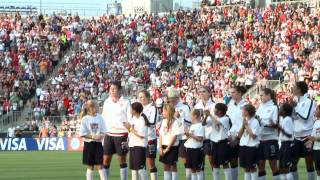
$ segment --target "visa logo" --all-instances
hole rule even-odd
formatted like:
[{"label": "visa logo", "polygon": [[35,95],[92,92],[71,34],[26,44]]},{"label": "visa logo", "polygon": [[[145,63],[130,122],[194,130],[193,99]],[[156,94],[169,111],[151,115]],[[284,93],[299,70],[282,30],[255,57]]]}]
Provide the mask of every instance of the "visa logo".
[{"label": "visa logo", "polygon": [[6,138],[2,139],[1,137],[0,142],[0,149],[3,151],[18,151],[27,150],[27,147],[25,138]]}]

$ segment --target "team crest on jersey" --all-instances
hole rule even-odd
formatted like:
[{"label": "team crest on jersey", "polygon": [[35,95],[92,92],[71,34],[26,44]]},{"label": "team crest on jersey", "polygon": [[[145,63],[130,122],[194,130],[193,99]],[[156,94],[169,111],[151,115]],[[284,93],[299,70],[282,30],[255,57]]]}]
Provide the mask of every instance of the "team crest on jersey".
[{"label": "team crest on jersey", "polygon": [[95,123],[91,123],[90,126],[92,130],[97,130],[99,128],[99,124]]},{"label": "team crest on jersey", "polygon": [[271,109],[269,109],[268,108],[267,113],[271,113]]}]

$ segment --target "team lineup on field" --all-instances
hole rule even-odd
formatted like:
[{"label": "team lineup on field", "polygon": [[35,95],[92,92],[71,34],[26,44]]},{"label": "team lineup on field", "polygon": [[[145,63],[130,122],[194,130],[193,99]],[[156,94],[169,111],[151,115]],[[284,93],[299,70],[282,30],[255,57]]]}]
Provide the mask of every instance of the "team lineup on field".
[{"label": "team lineup on field", "polygon": [[[212,179],[220,179],[222,169],[226,180],[239,179],[239,167],[244,168],[244,179],[266,179],[265,163],[268,162],[272,171],[272,179],[299,179],[297,167],[300,158],[305,158],[308,179],[319,178],[319,149],[320,107],[313,100],[308,98],[308,85],[304,82],[297,82],[293,91],[298,100],[283,104],[278,108],[274,90],[266,88],[261,91],[261,104],[257,109],[242,98],[246,90],[243,86],[236,86],[230,90],[232,99],[227,105],[223,103],[214,103],[210,96],[210,88],[203,85],[200,89],[200,100],[192,109],[180,101],[180,92],[172,88],[168,90],[166,102],[159,100],[153,104],[150,100],[150,93],[144,89],[138,93],[138,102],[131,102],[123,98],[120,93],[121,87],[120,83],[116,81],[111,83],[109,97],[104,103],[102,113],[98,115],[98,104],[93,100],[87,101],[81,114],[82,120],[80,132],[80,136],[84,137],[83,164],[88,165],[86,175],[87,179],[92,179],[94,166],[98,168],[100,179],[108,179],[112,157],[115,153],[120,163],[120,179],[128,179],[128,166],[131,171],[131,179],[148,179],[149,173],[152,180],[158,179],[158,173],[155,161],[160,161],[163,165],[163,178],[167,180],[171,179],[176,180],[182,175],[185,179],[200,180],[204,179],[204,165],[209,166],[212,170]],[[185,168],[185,172],[177,172],[177,161],[181,161]],[[157,145],[159,149],[159,157],[157,160]],[[207,157],[210,164],[204,163]],[[127,163],[127,154],[129,154],[129,162]]]}]

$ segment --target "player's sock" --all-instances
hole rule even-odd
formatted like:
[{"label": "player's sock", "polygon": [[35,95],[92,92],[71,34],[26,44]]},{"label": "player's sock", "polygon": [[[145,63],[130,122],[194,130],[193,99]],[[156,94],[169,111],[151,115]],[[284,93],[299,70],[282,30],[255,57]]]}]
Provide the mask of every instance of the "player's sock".
[{"label": "player's sock", "polygon": [[186,168],[186,180],[190,180],[191,178],[191,176],[192,172],[190,168]]},{"label": "player's sock", "polygon": [[231,172],[232,180],[238,180],[239,168],[237,167],[231,167]]},{"label": "player's sock", "polygon": [[308,180],[315,180],[315,173],[314,169],[310,169],[312,170],[308,170]]},{"label": "player's sock", "polygon": [[258,178],[258,172],[253,172],[249,174],[251,175],[251,180],[257,180]]},{"label": "player's sock", "polygon": [[317,180],[320,180],[320,176],[317,176]]},{"label": "player's sock", "polygon": [[213,179],[216,180],[220,180],[220,174],[219,170],[221,169],[217,168],[213,168]]},{"label": "player's sock", "polygon": [[109,170],[110,166],[104,166],[104,170],[106,175],[107,180],[109,176]]},{"label": "player's sock", "polygon": [[197,180],[198,179],[197,174],[198,173],[191,173],[191,180]]},{"label": "player's sock", "polygon": [[205,172],[201,171],[197,173],[198,180],[204,180],[204,173]]},{"label": "player's sock", "polygon": [[98,173],[99,172],[100,179],[103,180],[107,180],[107,177],[104,169],[99,169]]},{"label": "player's sock", "polygon": [[93,180],[93,171],[91,169],[87,169],[86,174],[86,180]]},{"label": "player's sock", "polygon": [[273,178],[271,179],[276,180],[280,180],[280,173],[278,172],[274,173],[273,174]]},{"label": "player's sock", "polygon": [[132,179],[133,180],[138,180],[139,179],[138,172],[137,170],[133,170],[131,171]]},{"label": "player's sock", "polygon": [[296,169],[295,171],[293,171],[291,172],[294,180],[299,180],[299,175]]},{"label": "player's sock", "polygon": [[152,168],[154,169],[150,169],[150,179],[153,180],[158,180],[157,168]]},{"label": "player's sock", "polygon": [[229,168],[225,169],[224,170],[225,180],[231,180],[231,169]]},{"label": "player's sock", "polygon": [[280,176],[280,180],[286,180],[286,175],[285,174],[281,174]]},{"label": "player's sock", "polygon": [[123,180],[128,180],[128,170],[126,162],[125,164],[121,164],[120,167],[120,179]]},{"label": "player's sock", "polygon": [[164,180],[171,180],[172,179],[172,175],[171,171],[164,171]]},{"label": "player's sock", "polygon": [[140,169],[138,172],[140,179],[141,180],[147,180],[148,178],[147,177],[147,173],[145,169]]},{"label": "player's sock", "polygon": [[178,173],[179,172],[174,172],[173,170],[172,175],[172,180],[179,180]]},{"label": "player's sock", "polygon": [[[205,180],[205,174],[204,170],[201,170],[200,173],[202,173],[202,179],[200,180]],[[198,178],[199,178],[199,177],[198,176]]]},{"label": "player's sock", "polygon": [[264,171],[262,171],[258,173],[258,180],[266,180],[266,172]]},{"label": "player's sock", "polygon": [[245,172],[244,175],[244,180],[251,180],[251,173],[249,172]]},{"label": "player's sock", "polygon": [[288,172],[290,173],[287,173],[285,177],[286,177],[286,180],[294,180],[294,178],[292,174],[293,173]]}]

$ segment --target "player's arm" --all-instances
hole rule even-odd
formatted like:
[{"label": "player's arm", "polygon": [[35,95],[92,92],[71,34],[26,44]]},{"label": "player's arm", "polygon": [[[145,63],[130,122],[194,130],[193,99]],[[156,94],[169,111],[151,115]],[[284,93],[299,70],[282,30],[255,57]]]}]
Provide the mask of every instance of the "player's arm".
[{"label": "player's arm", "polygon": [[257,121],[257,123],[254,127],[250,127],[247,123],[247,125],[245,125],[245,127],[250,137],[254,139],[257,138],[258,128],[259,124]]}]

